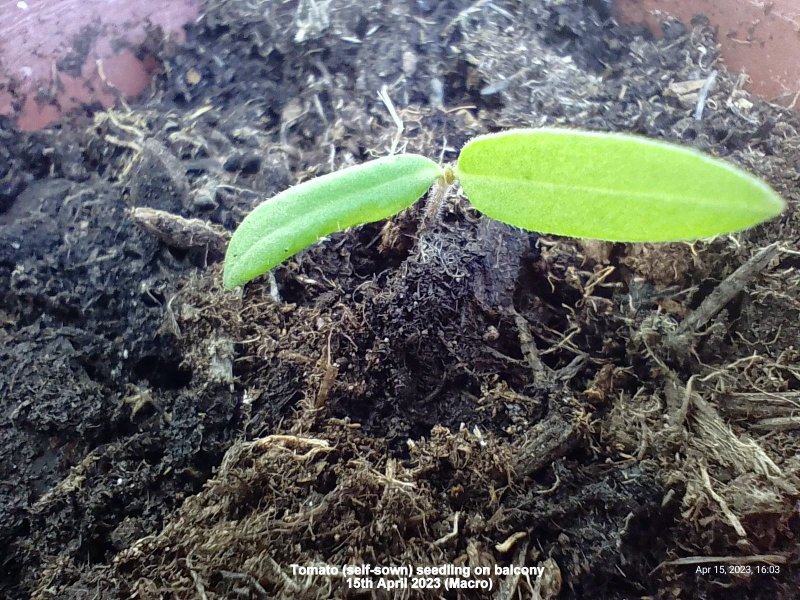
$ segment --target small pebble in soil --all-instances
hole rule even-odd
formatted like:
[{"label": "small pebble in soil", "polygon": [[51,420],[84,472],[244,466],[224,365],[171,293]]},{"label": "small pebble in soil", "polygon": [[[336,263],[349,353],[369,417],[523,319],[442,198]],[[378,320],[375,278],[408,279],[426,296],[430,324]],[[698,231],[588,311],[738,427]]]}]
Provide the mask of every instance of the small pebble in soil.
[{"label": "small pebble in soil", "polygon": [[217,189],[215,184],[208,184],[195,193],[192,199],[192,206],[194,209],[203,211],[216,209],[218,205],[216,197]]}]

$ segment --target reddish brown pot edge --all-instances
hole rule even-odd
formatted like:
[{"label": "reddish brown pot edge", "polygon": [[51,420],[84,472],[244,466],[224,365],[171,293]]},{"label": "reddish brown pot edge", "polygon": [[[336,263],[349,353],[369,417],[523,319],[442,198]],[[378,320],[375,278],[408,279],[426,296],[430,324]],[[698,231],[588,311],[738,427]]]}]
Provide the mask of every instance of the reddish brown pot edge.
[{"label": "reddish brown pot edge", "polygon": [[615,16],[623,23],[645,23],[656,34],[660,33],[659,23],[668,16],[673,16],[688,24],[695,15],[705,15],[716,29],[722,57],[729,71],[745,73],[750,80],[745,87],[753,93],[769,101],[796,109],[800,108],[800,20],[800,1],[794,0],[615,0]]}]

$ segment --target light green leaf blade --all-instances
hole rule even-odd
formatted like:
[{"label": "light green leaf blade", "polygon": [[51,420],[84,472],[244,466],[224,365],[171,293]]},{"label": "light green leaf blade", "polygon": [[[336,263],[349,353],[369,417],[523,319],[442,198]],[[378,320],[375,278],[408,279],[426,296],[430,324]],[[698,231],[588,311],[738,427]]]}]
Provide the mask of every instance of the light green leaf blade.
[{"label": "light green leaf blade", "polygon": [[744,229],[776,216],[786,207],[784,201],[763,181],[728,163],[691,149],[634,135],[602,133],[575,130],[544,128],[525,130],[514,130],[476,137],[465,146],[458,160],[457,175],[470,202],[487,216],[526,229],[543,233],[624,242],[664,242],[702,238]]},{"label": "light green leaf blade", "polygon": [[271,269],[324,236],[358,225],[382,220],[398,213],[418,200],[442,174],[441,168],[428,158],[413,154],[404,154],[374,160],[310,180],[288,189],[260,204],[243,220],[232,236],[225,257],[223,283],[229,289],[243,284]]}]

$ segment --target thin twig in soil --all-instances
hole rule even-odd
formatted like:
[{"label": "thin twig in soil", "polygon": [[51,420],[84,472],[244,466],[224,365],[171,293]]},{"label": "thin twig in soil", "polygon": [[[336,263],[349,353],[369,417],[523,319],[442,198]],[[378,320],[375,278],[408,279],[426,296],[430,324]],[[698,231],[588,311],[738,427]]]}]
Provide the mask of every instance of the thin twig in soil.
[{"label": "thin twig in soil", "polygon": [[207,247],[220,255],[224,254],[230,235],[227,231],[211,223],[198,219],[188,219],[179,215],[165,211],[144,207],[136,207],[129,212],[130,219],[144,230],[155,236],[169,247],[183,249]]},{"label": "thin twig in soil", "polygon": [[706,466],[701,464],[700,467],[700,472],[703,483],[708,493],[717,503],[730,524],[741,538],[746,539],[747,533],[738,517],[733,513],[725,499],[714,490]]},{"label": "thin twig in soil", "polygon": [[[248,586],[250,590],[255,593],[261,598],[268,598],[269,596],[267,592],[264,588],[253,576],[246,573],[230,572],[232,571],[221,570],[220,575],[225,579],[242,583]],[[297,589],[289,588],[293,591]]]},{"label": "thin twig in soil", "polygon": [[555,377],[553,371],[542,362],[532,334],[531,333],[527,320],[515,310],[511,309],[517,327],[521,349],[529,365],[533,372],[535,384],[539,387],[550,387]]},{"label": "thin twig in soil", "polygon": [[436,546],[441,546],[445,544],[451,540],[457,538],[459,531],[459,521],[461,514],[460,510],[454,513],[454,519],[453,530],[447,534],[440,538],[435,541],[434,544]]},{"label": "thin twig in soil", "polygon": [[519,458],[514,466],[514,471],[518,476],[525,477],[533,474],[543,467],[568,453],[576,444],[578,440],[578,433],[575,424],[569,421],[556,407],[541,421],[537,423],[530,429],[525,438],[519,446]]},{"label": "thin twig in soil", "polygon": [[779,243],[773,243],[759,251],[745,263],[737,269],[714,289],[692,313],[681,323],[676,332],[675,336],[686,336],[695,334],[699,329],[705,325],[739,293],[744,290],[751,280],[764,270],[779,252]]}]

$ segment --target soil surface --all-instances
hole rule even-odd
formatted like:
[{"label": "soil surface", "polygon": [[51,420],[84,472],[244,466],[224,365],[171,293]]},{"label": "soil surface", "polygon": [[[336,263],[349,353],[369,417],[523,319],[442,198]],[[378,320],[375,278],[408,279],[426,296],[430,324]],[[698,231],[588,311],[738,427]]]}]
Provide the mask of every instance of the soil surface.
[{"label": "soil surface", "polygon": [[[0,585],[0,596],[10,598],[660,598],[791,599],[800,587],[800,386],[798,314],[800,115],[748,97],[718,64],[713,32],[699,19],[692,28],[667,22],[663,39],[610,20],[606,1],[386,2],[315,1],[207,2],[182,47],[155,47],[165,64],[152,99],[140,106],[98,113],[83,126],[22,134],[0,121]],[[452,188],[437,212],[420,204],[391,220],[330,236],[238,292],[221,289],[221,258],[227,235],[254,205],[298,181],[402,149],[452,162],[467,139],[484,131],[544,125],[633,132],[690,145],[739,164],[769,181],[791,204],[784,216],[746,233],[688,244],[654,246],[598,243],[522,233],[485,220]],[[357,590],[322,567],[347,565],[470,567],[491,589]],[[512,566],[542,567],[542,577],[494,573]]]}]

